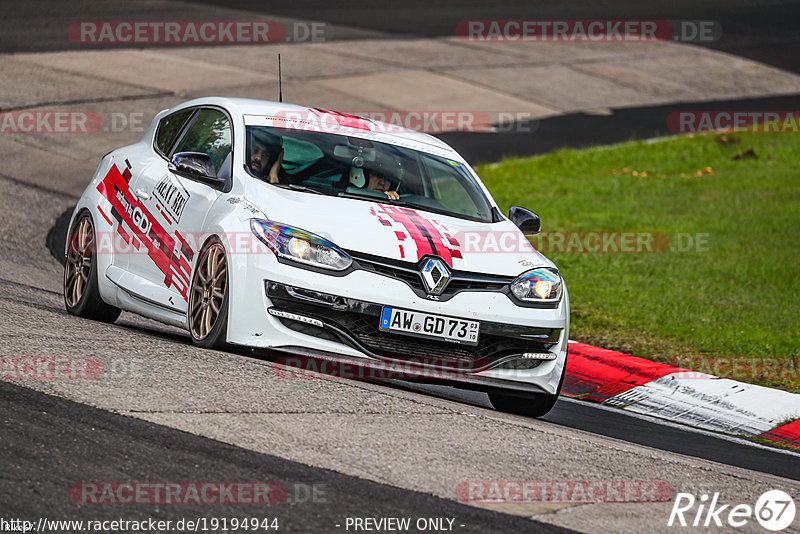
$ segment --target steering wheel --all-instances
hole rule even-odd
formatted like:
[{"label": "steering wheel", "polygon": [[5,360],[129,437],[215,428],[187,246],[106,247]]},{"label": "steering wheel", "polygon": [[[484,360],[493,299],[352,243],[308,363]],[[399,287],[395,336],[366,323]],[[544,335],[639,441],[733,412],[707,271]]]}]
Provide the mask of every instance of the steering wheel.
[{"label": "steering wheel", "polygon": [[379,199],[388,200],[388,196],[383,192],[370,190],[362,188],[354,187],[347,187],[345,190],[346,193],[356,194],[362,196],[366,196],[373,197]]},{"label": "steering wheel", "polygon": [[406,202],[416,204],[423,207],[428,206],[426,207],[441,209],[445,209],[445,206],[444,206],[436,200],[425,196],[414,194],[400,194],[399,199]]}]

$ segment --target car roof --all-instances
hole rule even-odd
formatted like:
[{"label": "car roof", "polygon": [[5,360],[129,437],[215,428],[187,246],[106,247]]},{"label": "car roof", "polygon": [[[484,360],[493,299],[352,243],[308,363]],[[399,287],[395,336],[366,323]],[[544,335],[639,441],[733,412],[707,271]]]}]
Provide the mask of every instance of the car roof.
[{"label": "car roof", "polygon": [[344,129],[356,134],[369,133],[371,137],[387,142],[412,147],[420,143],[419,150],[429,150],[434,147],[441,151],[447,152],[451,156],[462,159],[450,146],[433,136],[384,122],[329,110],[308,107],[286,103],[246,98],[204,97],[185,102],[171,109],[173,111],[182,108],[202,105],[219,106],[238,118],[248,121],[253,117],[266,118],[280,116],[312,118],[320,124],[340,124]]}]

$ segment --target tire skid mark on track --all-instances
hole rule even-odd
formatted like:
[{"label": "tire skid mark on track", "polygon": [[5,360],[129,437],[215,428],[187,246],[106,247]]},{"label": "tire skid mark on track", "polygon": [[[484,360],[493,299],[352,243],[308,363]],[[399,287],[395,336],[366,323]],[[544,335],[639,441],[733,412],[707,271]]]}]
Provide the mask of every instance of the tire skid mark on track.
[{"label": "tire skid mark on track", "polygon": [[[170,97],[175,95],[171,92],[159,92],[155,93],[138,95],[126,95],[114,97],[102,97],[83,99],[61,100],[48,101],[4,108],[0,106],[0,112],[9,112],[18,111],[43,107],[66,106],[89,104],[143,100]],[[65,70],[61,72],[70,72]]]},{"label": "tire skid mark on track", "polygon": [[[9,280],[4,278],[0,278],[0,287],[7,291],[3,291],[0,295],[0,301],[17,304],[60,315],[67,315],[63,307],[56,304],[50,305],[40,301],[38,302],[19,295],[19,289],[33,290],[37,292],[46,294],[49,299],[51,295],[58,296],[62,295],[58,292]],[[9,293],[16,290],[17,294],[13,295]]]},{"label": "tire skid mark on track", "polygon": [[33,184],[20,179],[16,178],[0,173],[0,179],[8,181],[16,186],[20,186],[36,190],[42,192],[60,197],[65,199],[78,200],[79,197],[62,191],[45,187],[37,184]]},{"label": "tire skid mark on track", "polygon": [[[0,285],[13,286],[17,288],[22,288],[29,289],[58,296],[62,296],[61,292],[47,289],[36,286],[25,284],[4,278],[0,277]],[[4,298],[4,295],[0,295],[0,298]]]},{"label": "tire skid mark on track", "polygon": [[[338,410],[315,411],[303,410],[282,410],[278,411],[258,410],[250,411],[246,410],[224,411],[175,410],[120,410],[119,413],[136,414],[201,415],[308,415],[351,415],[351,412]],[[385,412],[371,411],[359,411],[359,416],[363,415],[367,416],[374,415],[384,416]],[[427,413],[430,415],[452,415],[453,411],[432,411]],[[406,411],[408,412],[394,412],[397,414],[414,414],[415,412]]]},{"label": "tire skid mark on track", "polygon": [[55,313],[61,315],[66,315],[66,312],[61,308],[54,306],[48,306],[43,304],[39,304],[21,299],[11,297],[4,295],[0,297],[0,301],[8,302],[34,308],[44,311]]}]

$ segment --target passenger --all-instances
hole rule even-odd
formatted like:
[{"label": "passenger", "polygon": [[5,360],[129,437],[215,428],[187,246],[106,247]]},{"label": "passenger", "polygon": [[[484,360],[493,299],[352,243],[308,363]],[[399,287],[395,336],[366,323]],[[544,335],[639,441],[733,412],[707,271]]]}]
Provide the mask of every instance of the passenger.
[{"label": "passenger", "polygon": [[255,175],[272,183],[278,183],[287,176],[282,166],[283,158],[283,150],[280,145],[280,142],[276,143],[266,136],[261,136],[254,133],[251,138],[250,165],[250,169]]}]

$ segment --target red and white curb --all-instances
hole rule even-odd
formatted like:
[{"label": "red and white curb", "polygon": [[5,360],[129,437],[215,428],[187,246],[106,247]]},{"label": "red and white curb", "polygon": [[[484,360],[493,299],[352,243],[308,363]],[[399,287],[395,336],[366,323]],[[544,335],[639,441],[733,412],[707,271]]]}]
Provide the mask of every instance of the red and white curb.
[{"label": "red and white curb", "polygon": [[760,438],[800,448],[800,395],[680,368],[581,343],[570,341],[566,375],[561,394],[573,398],[601,403],[636,413],[667,420],[714,432]]}]

